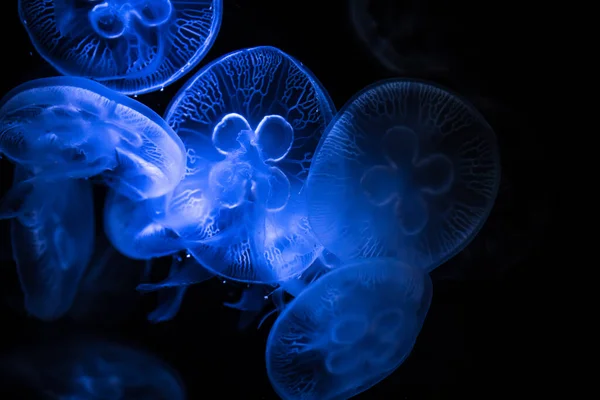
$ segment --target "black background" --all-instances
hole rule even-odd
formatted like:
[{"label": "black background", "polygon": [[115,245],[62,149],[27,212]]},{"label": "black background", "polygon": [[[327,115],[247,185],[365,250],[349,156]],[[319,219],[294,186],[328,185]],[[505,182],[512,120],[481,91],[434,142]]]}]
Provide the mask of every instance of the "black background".
[{"label": "black background", "polygon": [[[446,398],[472,391],[486,398],[501,388],[531,384],[537,353],[536,327],[539,308],[531,293],[545,258],[542,252],[550,216],[544,138],[536,129],[540,116],[533,105],[538,101],[539,71],[543,68],[538,46],[541,34],[533,17],[516,2],[472,2],[468,0],[420,2],[421,16],[408,18],[411,5],[404,1],[370,0],[380,7],[372,13],[389,16],[398,15],[398,24],[414,24],[418,32],[399,43],[405,62],[403,75],[435,81],[467,97],[480,109],[497,133],[501,150],[504,177],[495,209],[479,236],[462,253],[433,273],[434,301],[412,355],[393,375],[357,398]],[[83,331],[141,346],[169,363],[181,375],[190,399],[221,397],[275,399],[264,367],[264,348],[272,318],[259,331],[253,327],[240,333],[236,328],[238,312],[222,306],[223,301],[233,301],[240,288],[213,280],[190,289],[175,320],[154,326],[146,322],[145,316],[156,304],[154,295],[141,296],[128,308],[121,297],[105,306],[114,310],[110,318],[99,315],[84,320],[68,319],[46,324],[25,316],[21,309],[18,284],[10,253],[8,223],[0,224],[1,282],[3,333],[0,352],[16,351],[18,345],[31,346],[43,338],[62,337]],[[349,19],[348,1],[326,0],[296,2],[241,0],[225,0],[223,21],[217,40],[205,59],[194,70],[231,51],[259,45],[272,45],[283,50],[309,67],[327,89],[339,109],[356,91],[378,80],[400,75],[383,67],[365,44],[358,40]],[[4,3],[0,20],[2,47],[0,94],[28,80],[57,74],[36,53],[18,19],[17,0]],[[193,72],[163,90],[136,98],[162,114],[173,95]],[[1,193],[5,193],[11,182],[12,166],[1,160]],[[131,262],[119,261],[124,271],[137,271],[141,267]],[[97,207],[100,212],[103,189],[97,188]],[[30,398],[23,392],[17,396],[1,398]],[[383,10],[386,4],[396,11]]]}]

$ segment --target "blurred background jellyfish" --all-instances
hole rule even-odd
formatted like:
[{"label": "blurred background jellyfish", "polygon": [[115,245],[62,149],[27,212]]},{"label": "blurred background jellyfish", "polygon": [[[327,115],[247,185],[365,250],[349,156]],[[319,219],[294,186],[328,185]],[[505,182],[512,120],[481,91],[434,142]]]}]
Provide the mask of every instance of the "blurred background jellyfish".
[{"label": "blurred background jellyfish", "polygon": [[257,47],[228,54],[205,67],[185,85],[169,106],[165,119],[181,137],[187,150],[187,171],[183,182],[165,198],[163,223],[188,241],[186,248],[202,265],[218,274],[238,281],[268,283],[285,279],[306,269],[318,255],[321,247],[310,232],[303,189],[312,157],[322,133],[333,116],[334,107],[327,93],[313,75],[300,63],[278,49],[270,47]]},{"label": "blurred background jellyfish", "polygon": [[0,152],[13,162],[24,167],[45,179],[86,178],[101,174],[107,183],[121,194],[138,199],[158,197],[172,190],[182,178],[185,172],[185,150],[181,141],[161,117],[142,104],[88,79],[69,77],[54,77],[27,82],[8,93],[0,104]]},{"label": "blurred background jellyfish", "polygon": [[300,293],[285,309],[273,326],[267,342],[266,353],[267,372],[272,385],[279,396],[284,399],[346,399],[366,390],[381,381],[399,367],[411,352],[428,311],[432,295],[432,286],[429,276],[419,269],[411,268],[396,260],[380,258],[355,261],[328,272]]},{"label": "blurred background jellyfish", "polygon": [[185,390],[177,373],[157,358],[143,350],[103,340],[92,338],[67,335],[67,339],[59,340],[54,339],[22,349],[0,361],[0,373],[5,380],[20,381],[36,391],[46,399],[69,400],[184,400],[186,396]]},{"label": "blurred background jellyfish", "polygon": [[453,20],[446,17],[450,14],[444,7],[453,7],[442,2],[433,3],[427,0],[406,0],[402,1],[388,0],[348,0],[350,21],[356,36],[364,47],[378,63],[391,72],[396,74],[414,76],[436,76],[448,73],[452,65],[452,56],[448,49],[453,49],[457,47],[450,44],[456,39],[456,35],[452,35]]},{"label": "blurred background jellyfish", "polygon": [[425,271],[431,271],[464,248],[475,236],[485,221],[495,201],[500,179],[500,163],[495,134],[481,115],[463,99],[432,84],[408,80],[381,81],[358,93],[338,114],[324,136],[312,164],[307,184],[310,224],[323,246],[341,260],[386,256],[395,258]]},{"label": "blurred background jellyfish", "polygon": [[35,48],[41,56],[63,75],[88,77],[96,80],[115,90],[128,94],[139,94],[154,91],[172,83],[200,62],[213,44],[220,27],[222,14],[222,0],[91,0],[87,1],[73,0],[19,0],[19,12],[21,20]]},{"label": "blurred background jellyfish", "polygon": [[24,296],[24,301],[27,312],[42,320],[51,320],[59,318],[70,309],[74,301],[80,282],[93,253],[95,233],[94,211],[91,185],[90,181],[69,179],[49,183],[37,178],[21,167],[16,167],[13,187],[0,204],[0,219],[11,218],[11,239],[14,259]]}]

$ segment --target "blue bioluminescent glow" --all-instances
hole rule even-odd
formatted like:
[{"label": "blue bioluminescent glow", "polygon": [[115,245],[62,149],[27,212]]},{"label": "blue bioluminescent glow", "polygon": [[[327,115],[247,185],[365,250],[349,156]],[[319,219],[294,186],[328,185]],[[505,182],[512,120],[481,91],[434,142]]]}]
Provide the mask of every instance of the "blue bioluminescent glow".
[{"label": "blue bioluminescent glow", "polygon": [[[182,383],[176,372],[163,362],[144,350],[117,343],[84,336],[67,335],[61,340],[53,340],[37,345],[21,349],[18,353],[0,360],[0,370],[5,374],[9,374],[13,379],[21,381],[46,398],[61,400],[118,400],[122,399],[141,400],[185,400],[186,394]],[[15,364],[21,367],[15,369]]]},{"label": "blue bioluminescent glow", "polygon": [[88,79],[71,77],[55,77],[30,81],[14,89],[5,96],[0,104],[0,153],[15,163],[24,167],[45,179],[86,178],[102,174],[107,183],[117,192],[138,199],[158,197],[170,192],[181,180],[185,172],[185,150],[182,142],[161,117],[142,104]]},{"label": "blue bioluminescent glow", "polygon": [[409,80],[391,80],[377,83],[360,92],[339,112],[323,137],[311,166],[310,173],[306,184],[310,225],[324,247],[342,260],[387,256],[397,258],[410,265],[426,271],[432,270],[464,248],[475,236],[487,218],[495,200],[500,180],[500,163],[495,134],[481,115],[466,101],[432,84]]},{"label": "blue bioluminescent glow", "polygon": [[23,292],[26,311],[41,320],[53,320],[62,316],[71,308],[81,281],[94,250],[95,226],[91,183],[84,180],[67,179],[55,182],[46,182],[33,176],[21,167],[16,167],[13,187],[0,204],[0,219],[11,218],[11,239],[14,258]]},{"label": "blue bioluminescent glow", "polygon": [[117,250],[128,257],[139,260],[143,260],[170,255],[186,247],[181,237],[171,229],[153,220],[159,216],[152,207],[155,202],[131,200],[111,189],[107,196],[104,208],[104,226],[105,232],[110,241]]},{"label": "blue bioluminescent glow", "polygon": [[432,285],[429,276],[418,269],[408,267],[396,260],[379,258],[355,261],[330,271],[308,286],[288,305],[272,327],[267,343],[266,352],[267,373],[274,389],[281,398],[288,400],[310,398],[329,399],[347,399],[372,387],[393,372],[404,361],[411,351],[422,326],[431,301]]},{"label": "blue bioluminescent glow", "polygon": [[41,0],[19,0],[19,12],[21,20],[39,54],[63,75],[87,77],[99,81],[111,88],[126,94],[139,94],[163,88],[176,80],[200,62],[214,42],[220,27],[223,9],[222,0],[107,0],[103,1]]},{"label": "blue bioluminescent glow", "polygon": [[322,133],[333,116],[334,108],[327,93],[313,75],[301,64],[280,50],[270,47],[258,47],[231,53],[206,66],[185,85],[169,106],[165,119],[181,137],[187,150],[187,171],[184,180],[164,201],[164,213],[153,220],[172,230],[187,241],[186,247],[202,265],[218,274],[235,280],[264,283],[276,282],[299,273],[311,264],[320,251],[320,245],[310,232],[303,189],[312,157]]}]

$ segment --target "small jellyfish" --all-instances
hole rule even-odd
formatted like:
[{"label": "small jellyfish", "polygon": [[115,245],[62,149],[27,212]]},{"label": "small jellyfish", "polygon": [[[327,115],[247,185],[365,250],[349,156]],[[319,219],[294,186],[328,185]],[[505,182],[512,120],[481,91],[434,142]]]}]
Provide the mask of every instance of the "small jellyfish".
[{"label": "small jellyfish", "polygon": [[140,94],[160,89],[175,81],[202,60],[214,42],[220,27],[223,9],[222,0],[192,0],[188,1],[174,0],[19,0],[19,15],[32,43],[40,55],[62,75],[87,77],[101,82],[106,86],[126,94]]},{"label": "small jellyfish", "polygon": [[109,185],[118,192],[135,199],[159,197],[172,190],[184,176],[186,155],[182,142],[162,118],[142,104],[88,79],[69,77],[54,77],[30,81],[18,87],[5,96],[0,104],[0,153],[15,163],[23,166],[46,179],[86,178],[101,174]]},{"label": "small jellyfish", "polygon": [[257,47],[228,54],[205,67],[185,85],[169,106],[165,119],[181,137],[187,150],[187,176],[166,202],[163,223],[192,242],[187,249],[202,265],[220,275],[239,281],[261,283],[274,283],[299,273],[313,262],[322,248],[310,231],[303,187],[319,138],[334,114],[334,107],[327,93],[313,75],[300,63],[278,49],[270,47]]},{"label": "small jellyfish", "polygon": [[42,320],[54,320],[64,315],[72,306],[81,280],[93,253],[95,233],[94,211],[91,182],[82,180],[65,180],[54,182],[46,182],[30,175],[23,167],[15,168],[14,185],[0,205],[0,219],[11,218],[11,238],[13,254],[25,300],[25,308],[27,312]]},{"label": "small jellyfish", "polygon": [[500,163],[495,134],[481,115],[466,101],[432,84],[409,80],[391,80],[377,83],[358,93],[338,114],[321,141],[306,182],[310,225],[323,246],[341,260],[376,257],[392,257],[426,271],[431,271],[463,249],[475,236],[489,215],[497,194],[500,178]]},{"label": "small jellyfish", "polygon": [[[30,346],[0,360],[0,372],[26,384],[40,393],[44,393],[47,399],[68,400],[92,399],[97,400],[185,400],[186,394],[180,378],[174,370],[153,355],[143,350],[121,344],[93,338],[69,335],[61,340],[52,339],[35,346]],[[19,365],[19,370],[15,371],[14,365]]]},{"label": "small jellyfish", "polygon": [[284,399],[347,399],[368,389],[389,375],[402,364],[412,350],[429,308],[432,294],[432,286],[429,276],[422,271],[405,265],[394,259],[379,258],[355,261],[332,270],[304,289],[285,309],[273,326],[268,338],[266,350],[267,372],[272,385],[279,396]]}]

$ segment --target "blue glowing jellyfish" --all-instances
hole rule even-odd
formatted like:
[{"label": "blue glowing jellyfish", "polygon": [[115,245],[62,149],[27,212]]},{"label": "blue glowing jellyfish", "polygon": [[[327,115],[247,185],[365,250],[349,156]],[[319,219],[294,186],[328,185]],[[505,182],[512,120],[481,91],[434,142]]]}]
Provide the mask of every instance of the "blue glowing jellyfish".
[{"label": "blue glowing jellyfish", "polygon": [[212,45],[220,28],[222,13],[222,0],[19,0],[19,14],[33,44],[40,55],[63,75],[88,77],[96,80],[113,89],[128,94],[140,94],[156,90],[172,83],[200,62]]},{"label": "blue glowing jellyfish", "polygon": [[428,275],[417,269],[408,267],[395,259],[378,259],[359,260],[330,271],[304,290],[289,304],[273,326],[267,342],[266,361],[268,375],[274,389],[280,397],[287,400],[300,399],[347,399],[372,387],[393,372],[404,361],[411,351],[422,326],[430,304],[432,293],[432,286]]},{"label": "blue glowing jellyfish", "polygon": [[495,201],[500,179],[500,163],[495,134],[480,114],[462,99],[432,84],[408,80],[392,80],[377,83],[361,91],[341,110],[323,138],[310,170],[307,186],[310,225],[323,246],[342,260],[385,256],[397,258],[410,265],[430,271],[463,249],[477,233],[485,221]]},{"label": "blue glowing jellyfish", "polygon": [[1,372],[25,383],[46,395],[45,399],[70,400],[184,400],[186,396],[185,390],[177,373],[159,359],[143,350],[112,342],[85,337],[73,337],[67,334],[67,338],[60,340],[53,339],[39,345],[21,349],[14,355],[4,358],[0,364]]},{"label": "blue glowing jellyfish", "polygon": [[110,189],[107,196],[104,209],[104,226],[105,232],[111,243],[119,252],[130,258],[138,260],[148,260],[152,258],[170,255],[185,248],[185,244],[180,236],[170,228],[153,219],[158,218],[160,210],[153,208],[154,202],[146,201],[134,201]]},{"label": "blue glowing jellyfish", "polygon": [[27,168],[45,179],[86,178],[100,174],[118,192],[136,199],[159,197],[172,190],[185,174],[185,150],[181,141],[164,120],[146,106],[90,80],[71,77],[55,77],[30,81],[18,87],[5,96],[0,105],[0,153],[12,161]]},{"label": "blue glowing jellyfish", "polygon": [[95,233],[94,213],[91,183],[83,180],[66,180],[55,182],[46,182],[30,175],[22,166],[15,169],[14,185],[0,205],[0,219],[11,218],[11,239],[14,259],[17,265],[18,274],[24,295],[26,311],[43,321],[57,319],[66,313],[72,306],[81,280],[93,252]]},{"label": "blue glowing jellyfish", "polygon": [[327,93],[313,75],[300,63],[278,49],[270,47],[259,47],[234,52],[219,59],[204,68],[187,83],[169,106],[165,119],[181,137],[187,150],[187,176],[166,201],[163,223],[191,242],[186,247],[201,264],[218,274],[239,281],[264,283],[277,282],[300,272],[311,264],[321,247],[310,231],[303,188],[313,154],[323,131],[333,117],[334,107]]}]

